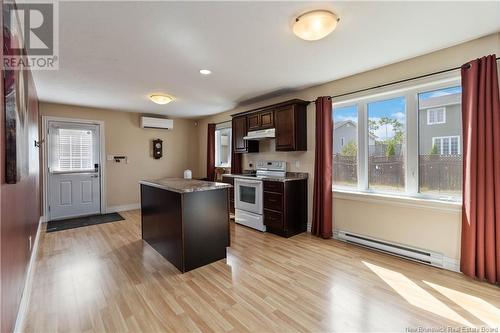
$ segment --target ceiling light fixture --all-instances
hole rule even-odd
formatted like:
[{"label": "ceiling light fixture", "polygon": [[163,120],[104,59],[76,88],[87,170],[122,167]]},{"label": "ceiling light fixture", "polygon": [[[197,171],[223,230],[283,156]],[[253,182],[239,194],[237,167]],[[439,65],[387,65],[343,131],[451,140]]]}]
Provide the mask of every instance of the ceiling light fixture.
[{"label": "ceiling light fixture", "polygon": [[174,99],[173,97],[165,94],[151,94],[149,97],[151,101],[157,104],[161,104],[162,105],[167,104],[173,101]]},{"label": "ceiling light fixture", "polygon": [[307,12],[297,17],[293,25],[293,31],[296,36],[307,41],[313,41],[321,39],[325,37],[334,31],[340,19],[335,13],[325,10],[316,10]]},{"label": "ceiling light fixture", "polygon": [[201,69],[199,70],[200,74],[205,75],[210,75],[211,73],[211,71],[207,69]]}]

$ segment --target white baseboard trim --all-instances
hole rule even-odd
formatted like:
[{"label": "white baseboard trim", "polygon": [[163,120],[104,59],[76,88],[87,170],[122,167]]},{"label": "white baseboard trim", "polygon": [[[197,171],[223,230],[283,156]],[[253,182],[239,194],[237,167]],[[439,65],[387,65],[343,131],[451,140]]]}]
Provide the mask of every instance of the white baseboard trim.
[{"label": "white baseboard trim", "polygon": [[140,203],[136,203],[134,204],[122,205],[114,206],[110,206],[106,208],[106,213],[120,212],[124,211],[135,210],[140,209],[141,206]]},{"label": "white baseboard trim", "polygon": [[30,302],[30,298],[32,289],[34,270],[36,260],[39,246],[39,242],[41,230],[41,226],[44,220],[43,216],[39,217],[39,221],[35,238],[33,245],[29,263],[28,266],[25,282],[22,294],[15,325],[13,332],[23,332],[24,330],[25,321],[28,308]]}]

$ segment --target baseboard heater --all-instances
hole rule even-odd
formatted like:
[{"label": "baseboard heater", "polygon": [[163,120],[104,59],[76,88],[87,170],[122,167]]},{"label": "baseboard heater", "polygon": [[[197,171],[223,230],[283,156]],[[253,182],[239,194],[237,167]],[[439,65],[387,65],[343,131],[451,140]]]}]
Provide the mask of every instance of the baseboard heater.
[{"label": "baseboard heater", "polygon": [[448,261],[443,254],[410,247],[360,235],[349,232],[339,230],[334,232],[334,238],[350,243],[358,245],[400,257],[437,267],[456,271],[455,263],[451,262],[446,262]]}]

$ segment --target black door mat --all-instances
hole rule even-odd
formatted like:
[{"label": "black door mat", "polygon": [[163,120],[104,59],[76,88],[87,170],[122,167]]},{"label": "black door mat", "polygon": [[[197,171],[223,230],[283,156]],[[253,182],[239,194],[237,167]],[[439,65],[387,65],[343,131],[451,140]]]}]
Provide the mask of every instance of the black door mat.
[{"label": "black door mat", "polygon": [[70,229],[99,224],[107,223],[112,222],[124,220],[124,219],[120,214],[116,213],[108,213],[110,214],[105,214],[88,216],[61,220],[53,221],[48,222],[46,231],[47,233],[52,232]]}]

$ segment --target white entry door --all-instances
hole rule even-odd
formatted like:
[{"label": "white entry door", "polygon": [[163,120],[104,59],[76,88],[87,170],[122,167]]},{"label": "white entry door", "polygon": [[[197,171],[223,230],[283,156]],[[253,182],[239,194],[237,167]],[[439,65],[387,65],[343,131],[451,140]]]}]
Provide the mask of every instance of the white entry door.
[{"label": "white entry door", "polygon": [[96,214],[101,213],[100,166],[100,139],[99,126],[94,124],[84,124],[65,122],[48,121],[48,128],[48,181],[49,216],[50,220]]}]

